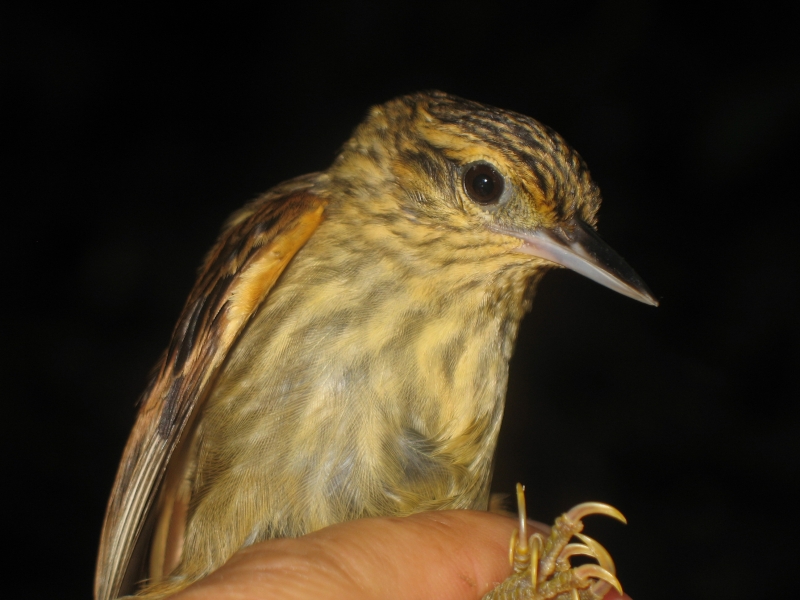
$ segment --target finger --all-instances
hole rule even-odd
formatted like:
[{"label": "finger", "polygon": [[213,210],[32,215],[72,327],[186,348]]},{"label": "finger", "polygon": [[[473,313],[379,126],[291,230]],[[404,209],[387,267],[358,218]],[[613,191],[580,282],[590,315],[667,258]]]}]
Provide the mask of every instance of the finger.
[{"label": "finger", "polygon": [[507,558],[508,542],[516,521],[497,515],[472,511],[436,511],[403,518],[384,518],[364,519],[332,526],[300,538],[271,540],[243,549],[216,572],[177,595],[176,600],[252,600],[275,597],[299,600],[333,598],[373,599],[382,598],[412,599],[435,598],[458,600],[477,600],[510,574]]},{"label": "finger", "polygon": [[278,539],[254,545],[239,552],[219,570],[186,590],[176,598],[183,600],[200,600],[206,598],[240,600],[270,597],[295,598],[428,598],[477,599],[508,575],[507,544],[515,523],[506,517],[471,511],[438,511],[402,518],[380,518],[359,520],[333,526],[296,539]]}]

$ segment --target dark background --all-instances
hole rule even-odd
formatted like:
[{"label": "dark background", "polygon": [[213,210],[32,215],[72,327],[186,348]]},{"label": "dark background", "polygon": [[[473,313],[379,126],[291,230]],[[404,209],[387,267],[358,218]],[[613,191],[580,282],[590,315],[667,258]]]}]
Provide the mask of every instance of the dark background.
[{"label": "dark background", "polygon": [[5,565],[4,593],[21,598],[88,598],[105,502],[147,373],[165,346],[202,256],[230,211],[285,178],[325,168],[369,106],[403,93],[432,87],[534,116],[562,133],[584,156],[605,195],[599,232],[633,265],[663,302],[659,309],[648,308],[565,271],[546,276],[517,345],[495,481],[497,490],[510,492],[517,480],[528,483],[531,515],[546,522],[576,502],[593,499],[614,503],[630,518],[627,528],[598,517],[587,528],[612,550],[625,588],[635,599],[792,597],[795,582],[800,432],[798,412],[800,246],[798,239],[797,137],[800,132],[800,56],[796,21],[778,12],[709,5],[622,1],[603,2],[308,4],[236,14],[215,9],[142,11],[129,4],[94,10],[32,4],[0,7],[0,137],[2,144],[3,389],[4,547],[15,559]]}]

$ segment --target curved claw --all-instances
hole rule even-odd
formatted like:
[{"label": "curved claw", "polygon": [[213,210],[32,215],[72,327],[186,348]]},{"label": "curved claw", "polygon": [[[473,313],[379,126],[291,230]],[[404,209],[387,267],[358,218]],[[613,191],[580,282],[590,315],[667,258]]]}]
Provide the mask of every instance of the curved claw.
[{"label": "curved claw", "polygon": [[529,541],[532,548],[531,565],[531,585],[534,592],[538,589],[539,566],[539,562],[543,546],[543,541],[540,534],[533,534]]},{"label": "curved claw", "polygon": [[575,536],[583,542],[586,546],[590,548],[593,554],[592,555],[598,562],[602,568],[615,575],[616,572],[614,563],[609,552],[598,542],[592,538],[580,533],[576,533]]},{"label": "curved claw", "polygon": [[514,557],[518,538],[519,530],[514,528],[510,542],[509,553],[509,563],[513,568],[514,561]]},{"label": "curved claw", "polygon": [[529,543],[530,542],[527,531],[527,521],[525,501],[524,486],[518,483],[516,488],[517,494],[519,521],[519,528],[514,531],[511,542],[509,553],[509,559],[515,573],[525,572],[531,563],[531,549]]},{"label": "curved claw", "polygon": [[522,484],[517,483],[516,488],[517,500],[518,504],[519,528],[520,543],[522,547],[526,546],[528,536],[527,531],[527,520],[525,494],[525,488]]},{"label": "curved claw", "polygon": [[596,559],[597,557],[594,551],[590,546],[582,544],[572,543],[565,546],[559,555],[557,561],[559,562],[566,561],[573,556],[580,555],[589,556]]},{"label": "curved claw", "polygon": [[[597,593],[597,591],[609,584],[621,594],[619,595],[623,595],[622,586],[616,577],[612,574],[598,565],[590,564],[585,564],[574,569],[573,573],[576,578],[582,581],[592,578],[599,580],[593,585],[591,589],[593,593]],[[598,597],[602,597],[598,593]]]},{"label": "curved claw", "polygon": [[564,516],[568,519],[574,522],[580,521],[587,516],[594,514],[602,514],[616,519],[627,525],[627,520],[621,512],[615,508],[607,504],[598,502],[585,502],[577,505],[568,511]]}]

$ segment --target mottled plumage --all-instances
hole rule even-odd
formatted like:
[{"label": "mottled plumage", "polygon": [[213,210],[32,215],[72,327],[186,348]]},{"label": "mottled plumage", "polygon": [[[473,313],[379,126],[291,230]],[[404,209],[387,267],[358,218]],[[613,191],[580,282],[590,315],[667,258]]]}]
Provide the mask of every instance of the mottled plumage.
[{"label": "mottled plumage", "polygon": [[103,534],[96,587],[97,600],[131,592],[137,579],[151,577],[153,597],[173,591],[215,569],[242,546],[273,537],[296,536],[348,519],[379,515],[405,515],[429,509],[487,508],[493,455],[502,416],[509,361],[520,320],[528,308],[536,280],[556,260],[633,296],[653,302],[645,287],[611,250],[598,245],[600,257],[559,259],[559,249],[602,244],[591,233],[601,198],[582,160],[555,132],[524,116],[435,92],[405,96],[373,109],[328,170],[284,182],[234,215],[207,259],[179,321],[170,346],[146,395],[115,484]]}]

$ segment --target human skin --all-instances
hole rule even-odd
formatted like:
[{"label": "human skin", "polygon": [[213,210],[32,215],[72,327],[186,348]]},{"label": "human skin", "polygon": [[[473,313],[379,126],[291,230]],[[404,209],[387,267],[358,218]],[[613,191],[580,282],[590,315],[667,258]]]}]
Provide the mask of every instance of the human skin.
[{"label": "human skin", "polygon": [[[292,600],[333,598],[364,599],[390,598],[407,599],[477,600],[509,575],[508,544],[517,521],[500,515],[476,511],[451,510],[428,512],[401,518],[393,517],[362,519],[334,525],[299,538],[274,539],[242,549],[218,570],[174,596],[174,600],[253,600],[278,597]],[[612,590],[605,600],[619,600],[619,595]],[[536,529],[547,531],[545,525],[535,524]]]}]

